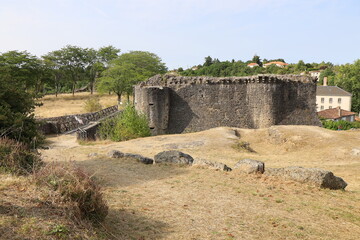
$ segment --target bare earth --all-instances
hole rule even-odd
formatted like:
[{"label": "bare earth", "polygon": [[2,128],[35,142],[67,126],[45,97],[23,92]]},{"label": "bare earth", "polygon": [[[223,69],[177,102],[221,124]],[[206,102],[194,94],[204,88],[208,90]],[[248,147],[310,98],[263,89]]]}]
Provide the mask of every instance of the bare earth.
[{"label": "bare earth", "polygon": [[[105,225],[113,239],[355,239],[360,239],[360,156],[351,155],[352,148],[360,148],[360,131],[332,131],[312,126],[276,126],[268,129],[251,130],[247,129],[217,128],[201,132],[178,135],[167,135],[137,139],[120,143],[100,142],[93,145],[79,145],[73,136],[59,136],[49,138],[50,150],[42,150],[44,161],[75,161],[96,176],[102,186],[110,208],[110,212]],[[333,171],[335,175],[341,177],[349,184],[345,191],[333,191],[275,178],[257,175],[247,175],[234,172],[224,172],[198,167],[179,167],[168,165],[145,165],[130,159],[110,159],[105,156],[107,152],[115,149],[124,152],[141,154],[152,158],[157,152],[174,149],[182,151],[198,158],[225,163],[231,167],[239,160],[249,158],[264,161],[267,167],[301,166],[322,168]],[[232,147],[237,141],[247,141],[255,152],[240,151]],[[88,157],[88,153],[99,153],[96,157]]]}]

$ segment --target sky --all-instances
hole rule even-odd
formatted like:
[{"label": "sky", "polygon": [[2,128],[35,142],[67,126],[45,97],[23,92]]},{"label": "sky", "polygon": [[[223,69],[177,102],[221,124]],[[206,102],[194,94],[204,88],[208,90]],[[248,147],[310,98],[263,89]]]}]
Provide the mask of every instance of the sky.
[{"label": "sky", "polygon": [[0,53],[12,50],[27,51],[39,57],[49,52],[70,45],[96,49],[110,45],[120,49],[122,53],[134,50],[148,51],[157,54],[170,69],[182,67],[186,68],[203,63],[207,55],[222,61],[235,59],[245,61],[250,60],[255,54],[267,59],[283,58],[287,63],[296,63],[300,60],[307,62],[331,62],[335,64],[351,63],[360,58],[360,0],[354,0],[100,0],[0,0]]}]

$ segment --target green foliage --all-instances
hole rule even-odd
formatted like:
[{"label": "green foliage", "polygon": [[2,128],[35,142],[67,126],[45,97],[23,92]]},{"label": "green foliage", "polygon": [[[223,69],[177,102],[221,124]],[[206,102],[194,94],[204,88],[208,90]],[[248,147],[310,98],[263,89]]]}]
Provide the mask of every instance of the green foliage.
[{"label": "green foliage", "polygon": [[84,103],[84,108],[86,112],[96,112],[102,110],[102,104],[101,106],[99,98],[95,97],[96,98],[91,98],[86,100]]},{"label": "green foliage", "polygon": [[75,165],[52,163],[45,166],[35,173],[35,179],[37,184],[46,187],[55,192],[55,194],[50,193],[48,197],[53,199],[49,199],[49,201],[55,201],[65,203],[71,211],[71,217],[74,217],[78,219],[87,219],[96,222],[104,220],[108,213],[108,207],[104,199],[99,187],[88,174]]},{"label": "green foliage", "polygon": [[155,54],[149,52],[137,51],[133,51],[131,52],[122,54],[111,62],[108,69],[103,72],[103,77],[99,78],[97,85],[99,92],[113,92],[117,94],[119,103],[120,103],[122,94],[126,93],[128,97],[132,93],[133,89],[133,85],[137,84],[138,82],[143,81],[154,75],[158,74],[165,73],[167,70],[166,66],[162,63],[160,58]]},{"label": "green foliage", "polygon": [[351,93],[352,93],[352,111],[356,112],[360,112],[360,59],[359,59],[354,62],[354,64],[349,64],[343,65],[338,67],[336,77],[335,75],[334,83],[338,86]]},{"label": "green foliage", "polygon": [[2,171],[12,173],[18,175],[25,175],[31,173],[36,170],[42,165],[42,161],[40,160],[39,156],[31,152],[29,148],[24,144],[10,139],[4,138],[0,138],[0,168]]},{"label": "green foliage", "polygon": [[149,128],[148,123],[146,116],[137,112],[133,106],[129,104],[119,116],[111,119],[106,120],[101,124],[100,129],[100,137],[103,139],[110,139],[113,141],[122,141],[142,137],[150,136],[151,133]]},{"label": "green foliage", "polygon": [[19,52],[13,51],[0,55],[0,133],[0,137],[7,137],[22,142],[36,145],[41,139],[41,138],[38,132],[33,112],[36,106],[35,99],[39,96],[34,88],[30,87],[33,85],[37,75],[36,65],[37,60],[33,57],[25,52]]},{"label": "green foliage", "polygon": [[322,120],[322,123],[323,127],[328,129],[335,130],[348,130],[354,128],[360,128],[360,122],[350,122],[342,120],[338,121],[326,120]]}]

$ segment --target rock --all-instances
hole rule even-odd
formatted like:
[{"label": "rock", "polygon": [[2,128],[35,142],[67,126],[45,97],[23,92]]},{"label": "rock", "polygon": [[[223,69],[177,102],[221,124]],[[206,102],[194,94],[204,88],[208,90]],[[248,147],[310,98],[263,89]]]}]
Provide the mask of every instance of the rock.
[{"label": "rock", "polygon": [[231,171],[232,169],[226,165],[222,163],[218,162],[214,162],[198,158],[193,161],[193,165],[206,166],[210,167],[211,168],[218,169],[222,171]]},{"label": "rock", "polygon": [[147,164],[153,164],[154,160],[153,162],[153,159],[142,156],[143,155],[129,153],[125,153],[124,156],[125,157],[135,158],[137,160],[142,163]]},{"label": "rock", "polygon": [[111,151],[107,153],[107,156],[111,158],[119,158],[124,157],[124,153],[120,152],[122,151],[115,150],[111,150]]},{"label": "rock", "polygon": [[255,160],[249,159],[245,159],[238,161],[235,165],[233,169],[234,170],[242,171],[250,174],[251,173],[264,173],[265,169],[265,165],[263,162]]},{"label": "rock", "polygon": [[88,157],[94,157],[98,156],[98,153],[90,153],[89,152]]},{"label": "rock", "polygon": [[189,155],[179,151],[171,150],[169,151],[164,151],[159,153],[154,156],[154,162],[157,163],[170,163],[183,164],[187,164],[191,165],[193,163],[194,159]]},{"label": "rock", "polygon": [[332,172],[320,169],[314,168],[292,167],[288,167],[284,168],[267,168],[264,174],[271,176],[278,176],[287,179],[303,183],[309,183],[321,188],[338,189],[344,189],[348,185],[342,178],[335,176]]},{"label": "rock", "polygon": [[353,150],[352,148],[351,154],[355,156],[360,156],[360,148],[354,148]]}]

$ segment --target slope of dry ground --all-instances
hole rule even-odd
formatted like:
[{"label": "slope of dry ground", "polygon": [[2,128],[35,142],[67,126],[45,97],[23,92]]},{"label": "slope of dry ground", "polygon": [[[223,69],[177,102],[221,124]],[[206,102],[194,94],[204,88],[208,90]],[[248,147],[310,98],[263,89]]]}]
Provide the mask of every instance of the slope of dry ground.
[{"label": "slope of dry ground", "polygon": [[59,94],[57,98],[55,95],[47,95],[39,100],[43,105],[36,108],[35,113],[36,117],[41,118],[56,117],[65,115],[78,114],[85,113],[84,105],[85,101],[94,98],[99,98],[100,103],[104,108],[112,106],[117,104],[117,96],[112,94],[113,95],[107,95],[109,94],[101,95],[95,92],[92,96],[89,92],[84,92],[80,93],[75,93],[75,96],[72,96],[72,94]]},{"label": "slope of dry ground", "polygon": [[[360,131],[332,131],[316,127],[304,126],[276,126],[268,129],[249,130],[245,129],[236,129],[237,133],[232,128],[217,128],[201,132],[179,135],[166,135],[133,140],[119,143],[103,142],[85,146],[78,145],[73,136],[62,136],[49,138],[51,149],[42,151],[45,161],[65,161],[74,160],[96,176],[102,185],[111,210],[104,226],[115,239],[357,239],[360,234],[360,157],[351,155],[351,150],[360,146]],[[239,159],[250,158],[264,161],[267,167],[295,166],[318,167],[333,171],[335,175],[342,177],[349,183],[346,191],[333,191],[269,177],[217,171],[198,167],[177,167],[169,165],[144,165],[129,159],[108,159],[105,154],[113,149],[152,157],[160,151],[174,149],[182,151],[198,158],[222,162],[232,167]],[[247,141],[255,152],[240,151],[232,147],[237,141]],[[98,157],[89,158],[88,153],[98,152]]]}]

